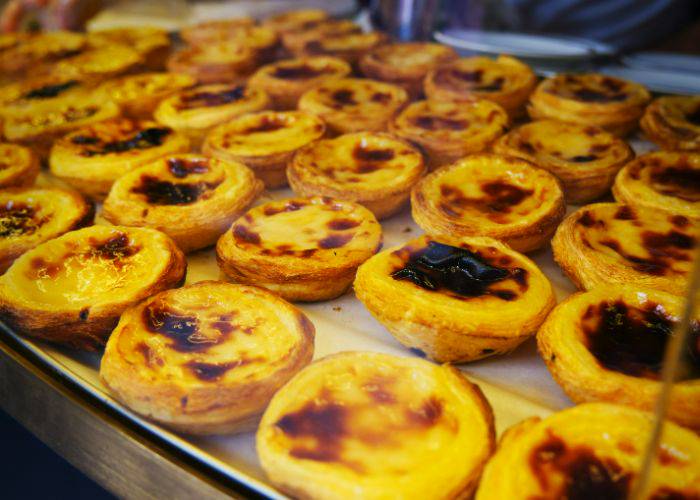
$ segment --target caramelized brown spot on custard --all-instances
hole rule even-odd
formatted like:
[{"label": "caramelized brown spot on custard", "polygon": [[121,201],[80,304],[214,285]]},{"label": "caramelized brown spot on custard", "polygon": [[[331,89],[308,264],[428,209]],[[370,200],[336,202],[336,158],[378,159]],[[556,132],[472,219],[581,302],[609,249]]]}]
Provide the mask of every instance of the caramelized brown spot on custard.
[{"label": "caramelized brown spot on custard", "polygon": [[700,168],[693,168],[688,164],[681,161],[676,165],[672,167],[652,168],[650,176],[651,181],[655,184],[654,188],[662,194],[675,197],[692,202],[700,202]]},{"label": "caramelized brown spot on custard", "polygon": [[620,220],[636,220],[636,215],[630,207],[626,205],[622,205],[624,206],[619,207],[614,216],[615,219]]},{"label": "caramelized brown spot on custard", "polygon": [[342,231],[354,228],[360,225],[359,221],[347,218],[341,219],[333,219],[327,223],[327,227],[332,230]]},{"label": "caramelized brown spot on custard", "polygon": [[248,227],[242,224],[236,224],[233,228],[233,236],[236,241],[240,243],[259,244],[261,243],[261,239],[260,234],[254,231]]},{"label": "caramelized brown spot on custard", "polygon": [[351,105],[357,105],[358,103],[354,97],[354,92],[351,90],[342,89],[334,92],[331,97],[336,103],[342,106]]},{"label": "caramelized brown spot on custard", "polygon": [[371,101],[377,103],[384,104],[388,104],[391,102],[392,98],[391,94],[382,92],[374,92],[370,98]]},{"label": "caramelized brown spot on custard", "polygon": [[44,99],[56,97],[58,96],[67,90],[74,87],[80,83],[76,80],[69,80],[62,83],[51,85],[46,85],[32,90],[24,94],[21,98],[28,99]]},{"label": "caramelized brown spot on custard", "polygon": [[203,381],[210,382],[217,381],[224,377],[228,371],[254,362],[255,360],[251,358],[242,358],[234,361],[222,363],[210,363],[193,360],[189,361],[184,365],[199,379]]},{"label": "caramelized brown spot on custard", "polygon": [[95,145],[99,144],[99,148],[84,148],[80,153],[81,156],[89,157],[115,153],[120,153],[135,150],[142,150],[151,148],[161,146],[166,138],[173,131],[169,128],[165,127],[150,127],[138,132],[129,139],[105,142],[101,141],[98,137],[96,141],[88,141],[88,139],[96,139],[83,136],[77,136],[72,139],[73,144],[87,145],[85,144]]},{"label": "caramelized brown spot on custard", "polygon": [[27,236],[36,232],[42,225],[48,221],[49,217],[37,218],[38,206],[10,200],[4,204],[0,204],[0,238]]},{"label": "caramelized brown spot on custard", "polygon": [[431,240],[425,248],[409,252],[403,265],[390,274],[396,280],[407,280],[426,290],[442,292],[449,291],[459,297],[475,297],[490,295],[508,301],[516,299],[518,294],[511,290],[493,288],[494,284],[509,279],[515,280],[522,292],[527,289],[527,271],[521,268],[508,268],[498,267],[489,262],[482,255],[463,248],[455,247]]},{"label": "caramelized brown spot on custard", "polygon": [[332,72],[327,67],[315,68],[308,64],[305,63],[294,66],[279,66],[272,72],[272,76],[279,79],[294,80],[301,80],[315,78],[321,75]]},{"label": "caramelized brown spot on custard", "polygon": [[[666,345],[673,333],[674,319],[665,312],[662,306],[649,301],[643,307],[631,306],[620,300],[613,302],[605,301],[588,307],[581,324],[586,346],[604,368],[633,376],[655,380],[659,380]],[[700,378],[700,325],[694,321],[685,352],[688,370],[683,375],[685,380]]]},{"label": "caramelized brown spot on custard", "polygon": [[426,130],[462,130],[467,128],[470,124],[469,120],[464,120],[445,118],[437,116],[425,115],[415,116],[411,121],[417,126]]},{"label": "caramelized brown spot on custard", "polygon": [[148,331],[165,336],[170,340],[169,347],[176,351],[185,353],[198,352],[203,352],[226,339],[229,334],[219,331],[219,334],[209,335],[203,334],[200,328],[200,322],[196,316],[174,310],[162,302],[153,302],[144,308],[142,314],[143,323]]},{"label": "caramelized brown spot on custard", "polygon": [[186,205],[194,203],[201,199],[205,193],[210,192],[221,184],[221,182],[180,183],[176,183],[165,181],[153,176],[147,175],[142,175],[140,179],[139,184],[131,189],[132,193],[144,195],[148,203],[156,205]]},{"label": "caramelized brown spot on custard", "polygon": [[472,208],[485,213],[490,220],[499,223],[505,222],[503,215],[511,213],[512,208],[518,205],[526,198],[532,195],[535,191],[521,188],[503,181],[495,181],[482,184],[481,189],[486,196],[475,198],[466,197],[460,189],[449,185],[442,185],[440,189],[442,197],[439,207],[446,215],[453,217],[459,217],[461,211]]},{"label": "caramelized brown spot on custard", "polygon": [[427,399],[416,409],[408,408],[405,413],[407,421],[414,426],[420,428],[431,428],[439,421],[443,414],[444,408],[443,403],[434,396]]},{"label": "caramelized brown spot on custard", "polygon": [[173,158],[169,158],[167,161],[168,169],[173,176],[177,178],[184,178],[192,174],[201,174],[209,171],[208,160],[201,158],[195,159]]},{"label": "caramelized brown spot on custard", "polygon": [[[562,439],[549,430],[546,440],[533,449],[529,458],[529,465],[539,484],[541,491],[549,498],[565,498],[569,500],[588,500],[593,499],[626,500],[630,492],[632,474],[626,471],[612,459],[598,457],[593,449],[585,445],[570,446]],[[563,481],[551,481],[556,477],[561,477]]]},{"label": "caramelized brown spot on custard", "polygon": [[299,200],[292,200],[287,202],[281,206],[277,205],[277,206],[270,205],[265,207],[263,210],[264,215],[268,216],[272,216],[281,213],[286,212],[297,211],[308,205],[309,203],[305,201]]},{"label": "caramelized brown spot on custard", "polygon": [[582,88],[574,91],[573,93],[577,100],[586,102],[607,103],[624,101],[628,96],[624,93],[620,92],[616,93],[612,93],[588,88]]},{"label": "caramelized brown spot on custard", "polygon": [[354,236],[353,233],[341,233],[337,234],[332,234],[320,240],[318,243],[319,248],[326,249],[332,249],[339,248],[344,246],[352,240]]},{"label": "caramelized brown spot on custard", "polygon": [[236,86],[228,89],[217,92],[199,92],[187,93],[182,96],[177,107],[179,110],[207,107],[220,106],[237,101],[245,97],[245,86]]},{"label": "caramelized brown spot on custard", "polygon": [[103,241],[92,239],[89,240],[91,247],[91,255],[110,260],[117,260],[130,257],[134,255],[140,251],[140,247],[131,243],[128,236],[124,233],[119,233]]},{"label": "caramelized brown spot on custard", "polygon": [[697,500],[700,498],[697,493],[693,492],[689,492],[677,490],[673,489],[669,487],[661,487],[654,492],[649,498],[649,500]]},{"label": "caramelized brown spot on custard", "polygon": [[690,220],[686,217],[681,215],[672,215],[674,216],[670,216],[669,221],[675,226],[681,229],[687,228],[690,224]]},{"label": "caramelized brown spot on custard", "polygon": [[570,158],[569,159],[570,162],[577,163],[584,163],[593,161],[599,158],[595,155],[577,155]]},{"label": "caramelized brown spot on custard", "polygon": [[275,115],[271,116],[266,115],[261,117],[258,124],[252,125],[239,133],[243,134],[262,133],[267,132],[271,132],[285,128],[289,122],[283,118]]}]

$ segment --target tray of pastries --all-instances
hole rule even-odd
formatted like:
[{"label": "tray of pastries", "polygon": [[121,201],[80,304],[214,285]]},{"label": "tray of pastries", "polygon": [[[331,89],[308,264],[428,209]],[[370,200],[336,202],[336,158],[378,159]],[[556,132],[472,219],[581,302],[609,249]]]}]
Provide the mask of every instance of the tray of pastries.
[{"label": "tray of pastries", "polygon": [[[263,18],[218,19],[184,27],[177,39],[156,28],[124,28],[84,33],[11,34],[0,39],[0,317],[5,331],[60,374],[120,414],[218,474],[270,498],[627,498],[638,481],[659,388],[664,350],[680,317],[700,234],[700,96],[656,96],[637,83],[599,74],[561,74],[540,80],[526,64],[511,56],[460,58],[452,48],[429,42],[400,43],[319,10],[298,10]],[[683,371],[675,386],[654,470],[643,499],[699,498],[700,485],[700,318],[692,318]]]}]

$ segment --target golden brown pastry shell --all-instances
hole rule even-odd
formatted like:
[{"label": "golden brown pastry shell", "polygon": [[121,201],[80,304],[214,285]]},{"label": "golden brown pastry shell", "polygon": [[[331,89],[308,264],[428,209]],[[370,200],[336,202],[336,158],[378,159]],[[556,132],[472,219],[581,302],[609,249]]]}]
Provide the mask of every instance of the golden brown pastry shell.
[{"label": "golden brown pastry shell", "polygon": [[[264,415],[256,436],[258,453],[268,478],[285,493],[300,498],[340,499],[355,496],[371,498],[468,498],[474,490],[484,463],[491,454],[495,444],[493,413],[481,390],[453,367],[434,365],[423,360],[366,352],[345,352],[326,357],[305,368],[275,395]],[[319,446],[326,454],[315,453],[313,436],[324,431],[311,423],[316,414],[330,415],[327,429],[333,431],[339,418],[351,425],[331,443]],[[398,462],[406,472],[396,481],[395,466]],[[422,416],[415,420],[410,417],[417,412]]]},{"label": "golden brown pastry shell", "polygon": [[354,203],[317,197],[308,199],[298,198],[269,202],[251,209],[233,224],[217,243],[217,261],[222,271],[235,282],[253,284],[264,287],[291,301],[316,301],[332,299],[346,292],[354,278],[357,267],[377,251],[382,244],[381,228],[373,214],[363,207]]},{"label": "golden brown pastry shell", "polygon": [[[20,256],[0,279],[0,318],[10,327],[28,336],[85,350],[96,350],[102,346],[124,310],[154,293],[180,285],[184,280],[186,269],[186,258],[169,237],[153,229],[112,226],[90,226],[45,242]],[[74,265],[64,257],[89,255],[93,258],[104,258],[110,262],[117,263],[112,265],[119,275],[119,286],[108,285],[105,293],[100,294],[96,289],[107,284],[97,273],[106,273],[109,266],[84,264],[93,268],[90,277],[84,273],[64,275],[60,272],[67,265]],[[59,273],[59,279],[80,282],[79,290],[66,285],[52,276],[54,272]],[[131,265],[127,274],[120,270],[122,265]],[[101,245],[100,250],[93,250],[93,243]],[[43,281],[45,285],[40,289],[37,280]],[[74,293],[88,295],[75,298]],[[142,255],[135,261],[131,256]],[[62,294],[55,292],[59,286]],[[133,249],[137,253],[129,255]]]},{"label": "golden brown pastry shell", "polygon": [[[202,435],[242,432],[254,429],[260,416],[275,392],[310,361],[314,350],[314,326],[303,313],[275,295],[258,288],[212,281],[204,281],[178,289],[163,292],[125,311],[107,345],[100,369],[101,380],[119,400],[132,410],[178,432]],[[167,334],[153,333],[147,317],[149,311],[168,313],[169,308],[190,315],[197,321],[198,334],[211,340],[207,348],[192,347],[190,352],[177,351]],[[207,324],[216,310],[226,319]],[[284,330],[272,337],[268,336],[265,326]],[[226,331],[231,328],[231,337],[216,328]],[[246,343],[237,342],[242,336]],[[252,347],[252,352],[246,352],[248,346]]]},{"label": "golden brown pastry shell", "polygon": [[[404,245],[383,251],[360,266],[354,285],[356,295],[378,321],[404,346],[421,352],[439,362],[467,362],[494,355],[508,353],[534,334],[556,302],[550,282],[531,260],[492,238],[480,237],[439,239],[423,236]],[[405,266],[409,254],[425,249],[431,240],[466,249],[479,255],[483,260],[497,266],[502,262],[508,262],[505,268],[512,270],[519,268],[527,272],[526,289],[522,289],[513,275],[488,292],[474,297],[457,295],[445,290],[432,291],[421,287],[408,280],[395,279],[392,274]],[[500,291],[507,291],[501,299],[496,293]]]},{"label": "golden brown pastry shell", "polygon": [[200,84],[225,83],[243,83],[257,65],[256,53],[251,49],[242,45],[232,45],[221,42],[203,47],[186,47],[172,54],[167,61],[167,70],[174,73],[187,74],[195,78]]},{"label": "golden brown pastry shell", "polygon": [[[131,171],[119,178],[112,187],[104,203],[102,215],[113,224],[127,226],[150,227],[160,230],[172,238],[181,250],[186,253],[213,245],[232,223],[257,197],[263,189],[263,185],[244,164],[227,162],[194,154],[181,154],[167,156]],[[171,192],[163,189],[163,185],[172,185]]]},{"label": "golden brown pastry shell", "polygon": [[662,151],[644,154],[629,163],[618,173],[612,190],[616,201],[633,206],[640,206],[665,211],[700,222],[700,185],[697,181],[700,177],[700,153],[670,152]]},{"label": "golden brown pastry shell", "polygon": [[25,187],[33,185],[39,173],[40,169],[39,161],[36,155],[30,149],[17,144],[5,143],[0,143],[0,188]]},{"label": "golden brown pastry shell", "polygon": [[[555,308],[541,327],[537,335],[539,351],[553,377],[575,403],[600,402],[622,404],[650,412],[654,410],[661,386],[659,379],[636,376],[607,368],[600,363],[587,347],[580,320],[586,315],[588,308],[620,301],[628,307],[639,308],[646,310],[663,311],[665,316],[676,318],[680,316],[683,306],[682,297],[651,289],[645,289],[629,285],[610,284],[596,287],[588,291],[571,295]],[[667,417],[680,425],[696,430],[700,429],[700,379],[679,381],[674,385]]]},{"label": "golden brown pastry shell", "polygon": [[553,120],[539,120],[521,126],[497,140],[493,147],[494,153],[519,157],[551,172],[561,181],[567,203],[580,204],[599,198],[608,192],[619,169],[634,157],[634,152],[623,140],[598,127],[581,125]]},{"label": "golden brown pastry shell", "polygon": [[647,106],[639,124],[647,138],[665,150],[700,151],[700,127],[697,123],[697,119],[691,121],[690,117],[695,116],[700,112],[700,96],[664,96],[656,98]]},{"label": "golden brown pastry shell", "polygon": [[635,207],[614,203],[598,203],[585,206],[567,216],[558,228],[551,244],[555,261],[579,289],[587,290],[601,284],[621,283],[656,289],[679,295],[684,294],[692,260],[693,247],[697,242],[697,235],[687,218],[644,207]]},{"label": "golden brown pastry shell", "polygon": [[650,97],[649,92],[641,85],[614,77],[592,73],[575,75],[569,74],[560,74],[543,80],[537,87],[531,96],[527,111],[532,119],[556,119],[562,121],[598,126],[620,137],[627,135],[636,128]]},{"label": "golden brown pastry shell", "polygon": [[389,122],[389,131],[417,145],[424,152],[430,171],[449,164],[467,155],[487,150],[490,146],[507,128],[509,121],[508,115],[498,104],[485,99],[476,99],[472,101],[461,102],[441,101],[419,101],[409,104]]},{"label": "golden brown pastry shell", "polygon": [[117,44],[128,47],[137,52],[143,60],[142,65],[144,70],[155,71],[163,70],[171,48],[171,42],[167,31],[159,28],[143,26],[136,27],[116,28],[92,31],[87,33],[87,39],[90,46],[101,47]]},{"label": "golden brown pastry shell", "polygon": [[[519,158],[486,154],[479,154],[469,156],[429,174],[414,187],[411,194],[412,215],[417,224],[429,234],[437,237],[456,238],[467,236],[488,236],[503,241],[517,251],[528,252],[542,247],[549,242],[565,213],[564,196],[557,179],[551,174]],[[484,189],[493,185],[494,193],[489,195]],[[511,191],[515,194],[515,205],[509,200]],[[479,198],[464,193],[463,189],[467,189]]]}]

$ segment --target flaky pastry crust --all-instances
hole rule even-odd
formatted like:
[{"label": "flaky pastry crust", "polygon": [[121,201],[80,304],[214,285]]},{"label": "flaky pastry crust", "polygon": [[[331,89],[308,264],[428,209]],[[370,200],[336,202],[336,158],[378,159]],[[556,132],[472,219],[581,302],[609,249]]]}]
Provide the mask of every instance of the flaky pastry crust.
[{"label": "flaky pastry crust", "polygon": [[423,360],[366,352],[345,352],[323,358],[304,369],[276,394],[264,414],[256,437],[258,454],[268,478],[284,492],[298,498],[340,499],[351,498],[468,498],[473,492],[484,464],[493,451],[495,438],[493,413],[481,390],[453,367],[434,365]]},{"label": "flaky pastry crust", "polygon": [[96,225],[70,232],[41,244],[21,255],[0,279],[0,318],[10,327],[26,335],[79,349],[94,350],[102,346],[125,309],[153,294],[181,284],[184,280],[186,269],[185,257],[172,240],[164,234],[154,229]]},{"label": "flaky pastry crust", "polygon": [[559,227],[552,241],[554,259],[578,288],[588,290],[600,284],[629,283],[641,287],[655,288],[679,295],[684,295],[692,261],[693,249],[697,242],[696,230],[688,218],[667,212],[644,207],[635,207],[614,203],[599,203],[585,206],[568,216]]},{"label": "flaky pastry crust", "polygon": [[235,84],[211,84],[192,88],[165,99],[159,104],[154,113],[154,119],[158,122],[171,128],[187,136],[191,141],[193,146],[198,148],[203,141],[206,134],[216,126],[226,122],[238,116],[267,109],[271,106],[269,96],[261,89]]},{"label": "flaky pastry crust", "polygon": [[387,82],[402,86],[414,99],[423,94],[423,80],[428,72],[457,58],[457,53],[450,47],[435,43],[418,42],[388,44],[378,47],[363,56],[359,62],[359,66],[363,74],[369,78]]},{"label": "flaky pastry crust", "polygon": [[114,120],[105,121],[81,128],[63,137],[54,143],[49,160],[51,173],[92,199],[103,200],[107,195],[114,181],[123,175],[139,166],[149,163],[162,156],[188,150],[189,144],[188,139],[169,128],[160,126],[152,121],[119,118]]},{"label": "flaky pastry crust", "polygon": [[176,93],[194,85],[196,81],[192,76],[184,74],[164,73],[143,73],[135,75],[130,75],[111,80],[101,86],[100,91],[104,92],[106,98],[115,102],[121,109],[125,116],[136,119],[150,119],[155,109],[162,100]]},{"label": "flaky pastry crust", "polygon": [[652,152],[641,156],[626,165],[618,174],[613,185],[613,193],[617,202],[671,212],[700,222],[700,154],[676,152]]},{"label": "flaky pastry crust", "polygon": [[351,71],[350,65],[343,60],[333,57],[320,56],[314,57],[282,60],[262,67],[249,79],[249,85],[255,88],[261,88],[270,95],[275,108],[280,110],[295,109],[302,94],[327,80],[343,78],[349,75]]},{"label": "flaky pastry crust", "polygon": [[587,74],[560,74],[543,80],[537,87],[531,96],[528,111],[532,119],[551,119],[601,127],[617,136],[625,136],[637,127],[639,121],[650,98],[650,94],[642,85],[622,79],[600,74],[591,73]]},{"label": "flaky pastry crust", "polygon": [[253,284],[264,287],[291,301],[315,301],[332,299],[344,293],[352,283],[358,266],[378,251],[382,241],[381,227],[370,211],[354,203],[318,197],[309,199],[299,198],[268,202],[252,209],[236,221],[217,243],[217,260],[223,272],[235,282]]},{"label": "flaky pastry crust", "polygon": [[165,156],[153,162],[126,173],[115,182],[104,203],[102,215],[109,221],[117,225],[151,227],[168,234],[183,252],[189,252],[213,245],[216,241],[258,196],[263,189],[263,185],[245,165],[235,162],[217,160],[194,154],[178,154]]},{"label": "flaky pastry crust", "polygon": [[565,213],[564,196],[557,179],[551,174],[519,158],[486,154],[479,154],[466,157],[428,175],[414,187],[411,196],[412,215],[417,224],[430,235],[457,238],[464,236],[485,235],[501,240],[520,252],[532,251],[547,244]]},{"label": "flaky pastry crust", "polygon": [[492,100],[504,108],[513,119],[523,114],[524,105],[536,84],[536,77],[531,68],[513,57],[501,55],[495,60],[485,57],[472,57],[459,59],[443,65],[431,71],[426,75],[424,83],[424,91],[428,99],[455,101],[462,101],[477,98]]},{"label": "flaky pastry crust", "polygon": [[[492,238],[482,237],[439,239],[423,236],[404,245],[383,251],[360,266],[354,285],[356,295],[372,314],[400,342],[407,347],[422,353],[439,362],[467,362],[494,355],[508,353],[534,334],[555,303],[552,285],[532,261]],[[500,269],[501,279],[482,285],[474,282],[474,288],[454,288],[448,282],[443,286],[435,281],[441,277],[436,275],[426,281],[421,280],[419,259],[435,246],[435,242],[453,247],[452,251],[467,250],[478,268],[488,265]],[[438,246],[440,252],[446,251]]]},{"label": "flaky pastry crust", "polygon": [[139,414],[177,431],[192,434],[220,434],[251,430],[274,394],[296,373],[310,362],[314,349],[314,327],[303,313],[277,296],[259,288],[212,281],[204,281],[178,289],[162,292],[125,311],[107,344],[100,368],[100,379],[122,403]]},{"label": "flaky pastry crust", "polygon": [[[640,288],[632,285],[605,284],[571,296],[557,306],[541,327],[537,335],[539,351],[553,377],[575,403],[600,401],[627,405],[653,412],[661,385],[661,370],[665,349],[683,309],[682,297],[651,289]],[[687,343],[686,365],[672,391],[668,417],[679,424],[696,430],[700,429],[700,350],[696,344],[700,334],[700,326],[696,318]]]},{"label": "flaky pastry crust", "polygon": [[453,162],[467,155],[487,150],[496,139],[503,134],[509,123],[508,115],[500,106],[486,99],[476,99],[471,101],[461,102],[439,101],[418,101],[410,104],[389,122],[389,131],[416,144],[426,155],[429,168],[433,170]]},{"label": "flaky pastry crust", "polygon": [[360,203],[373,212],[378,219],[386,218],[396,213],[406,204],[412,188],[426,171],[421,153],[407,142],[389,134],[384,133],[358,132],[316,142],[298,151],[289,164],[287,171],[290,186],[299,196],[326,196]]},{"label": "flaky pastry crust", "polygon": [[252,169],[258,178],[262,180],[269,189],[287,185],[286,172],[287,163],[298,149],[311,143],[322,137],[325,132],[325,126],[322,120],[312,114],[301,111],[289,111],[283,112],[265,111],[237,117],[217,127],[207,135],[202,149],[205,154],[224,160],[240,161]]},{"label": "flaky pastry crust", "polygon": [[281,35],[288,32],[306,28],[311,24],[324,21],[329,17],[326,11],[319,9],[299,9],[284,12],[270,16],[263,20],[262,25],[273,30]]},{"label": "flaky pastry crust", "polygon": [[144,69],[155,71],[163,70],[171,47],[171,42],[167,31],[159,28],[143,26],[135,27],[116,28],[92,31],[87,33],[88,44],[95,47],[111,46],[116,44],[128,47],[135,51],[141,56]]},{"label": "flaky pastry crust", "polygon": [[568,203],[579,204],[599,198],[608,192],[620,168],[634,157],[634,153],[627,143],[601,128],[551,120],[539,120],[521,126],[502,137],[495,143],[493,149],[495,153],[519,157],[551,172],[560,180]]},{"label": "flaky pastry crust", "polygon": [[0,188],[4,189],[14,187],[27,187],[33,185],[39,173],[40,167],[38,158],[30,149],[17,144],[5,143],[0,143]]},{"label": "flaky pastry crust", "polygon": [[403,107],[408,101],[408,95],[402,87],[372,80],[348,78],[326,82],[303,94],[299,101],[299,109],[319,116],[325,121],[329,129],[337,134],[363,131],[381,131],[386,129],[387,123],[399,109]]},{"label": "flaky pastry crust", "polygon": [[46,63],[51,63],[78,53],[86,47],[86,39],[84,34],[58,30],[49,32],[31,34],[21,33],[23,34],[4,35],[5,45],[0,54],[0,74],[4,77],[14,77],[29,76],[29,72]]},{"label": "flaky pastry crust", "polygon": [[54,188],[15,188],[0,190],[0,273],[4,273],[16,258],[39,244],[73,230],[92,224],[94,216],[94,207],[75,192]]},{"label": "flaky pastry crust", "polygon": [[640,122],[640,126],[649,140],[659,145],[662,149],[667,150],[700,151],[700,95],[694,96],[663,96],[655,99],[647,106]]},{"label": "flaky pastry crust", "polygon": [[188,74],[193,77],[201,84],[219,83],[240,84],[252,73],[258,63],[256,52],[247,46],[239,44],[231,44],[224,42],[219,42],[201,46],[186,47],[172,54],[167,61],[167,70],[174,73]]},{"label": "flaky pastry crust", "polygon": [[[557,498],[629,498],[642,465],[647,442],[653,426],[653,415],[629,407],[600,403],[590,403],[563,410],[543,419],[531,418],[507,430],[501,440],[497,451],[486,466],[476,496],[476,500],[498,499]],[[666,423],[648,489],[640,498],[691,498],[700,494],[700,438],[692,432],[672,423]]]}]

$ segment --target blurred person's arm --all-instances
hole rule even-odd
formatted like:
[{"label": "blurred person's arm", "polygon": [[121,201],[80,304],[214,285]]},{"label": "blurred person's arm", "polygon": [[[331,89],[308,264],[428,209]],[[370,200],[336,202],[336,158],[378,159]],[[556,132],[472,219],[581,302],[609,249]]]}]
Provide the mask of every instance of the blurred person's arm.
[{"label": "blurred person's arm", "polygon": [[33,28],[47,31],[60,29],[79,30],[83,29],[85,23],[101,9],[106,2],[97,0],[9,0],[5,5],[0,16],[0,29],[3,33],[26,29],[27,25]]}]

